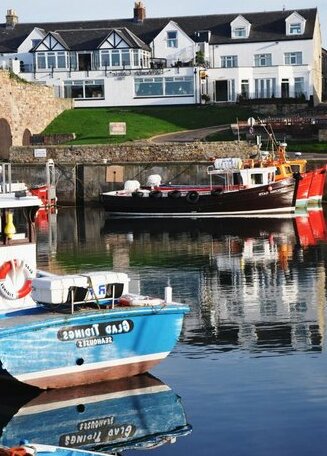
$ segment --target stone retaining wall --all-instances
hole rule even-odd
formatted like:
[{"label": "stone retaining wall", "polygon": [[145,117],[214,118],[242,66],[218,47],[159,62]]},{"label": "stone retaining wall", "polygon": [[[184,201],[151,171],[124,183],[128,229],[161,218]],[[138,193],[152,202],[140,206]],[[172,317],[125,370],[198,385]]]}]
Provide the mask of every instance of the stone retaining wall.
[{"label": "stone retaining wall", "polygon": [[128,144],[115,145],[79,146],[46,146],[46,157],[40,158],[35,158],[35,151],[36,147],[12,147],[10,153],[10,161],[13,163],[26,163],[34,164],[45,163],[47,159],[53,159],[55,163],[66,164],[70,164],[131,163],[182,162],[200,162],[207,161],[215,157],[246,157],[254,152],[254,147],[243,141],[227,142],[210,142],[174,143],[156,144],[148,142],[140,142]]},{"label": "stone retaining wall", "polygon": [[0,122],[7,124],[8,138],[0,138],[0,156],[7,159],[7,144],[17,146],[29,143],[29,139],[31,135],[39,133],[57,116],[63,111],[72,107],[72,100],[59,98],[55,97],[53,87],[22,81],[16,76],[5,70],[0,70]]}]

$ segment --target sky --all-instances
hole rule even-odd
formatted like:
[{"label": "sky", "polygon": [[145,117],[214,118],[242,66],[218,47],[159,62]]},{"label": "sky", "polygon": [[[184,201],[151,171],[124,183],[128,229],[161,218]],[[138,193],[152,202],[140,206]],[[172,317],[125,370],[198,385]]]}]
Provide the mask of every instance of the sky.
[{"label": "sky", "polygon": [[[0,23],[5,21],[5,16],[8,9],[15,9],[20,23],[33,22],[51,22],[79,20],[115,19],[132,17],[134,5],[134,0],[83,0],[56,0],[49,2],[42,0],[1,0],[0,5]],[[223,0],[143,0],[146,10],[147,17],[163,17],[197,15],[214,14],[256,12],[280,10],[285,9],[289,10],[309,8],[318,8],[322,34],[323,47],[327,48],[327,0],[247,0],[234,0],[230,2]]]}]

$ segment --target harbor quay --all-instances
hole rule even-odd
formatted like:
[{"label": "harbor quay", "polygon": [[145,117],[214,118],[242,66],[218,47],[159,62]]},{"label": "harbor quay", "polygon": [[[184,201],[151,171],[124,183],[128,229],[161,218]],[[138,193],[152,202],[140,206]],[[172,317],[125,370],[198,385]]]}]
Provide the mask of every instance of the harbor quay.
[{"label": "harbor quay", "polygon": [[28,187],[39,185],[44,185],[46,177],[45,167],[48,160],[53,160],[55,168],[56,192],[59,205],[99,205],[100,193],[121,188],[126,180],[137,180],[144,185],[148,176],[152,174],[159,174],[164,182],[172,182],[178,184],[208,184],[207,168],[215,158],[224,157],[247,157],[254,152],[254,146],[244,141],[203,143],[199,141],[191,143],[154,144],[149,142],[117,145],[113,146],[48,146],[44,148],[30,147],[12,147],[10,153],[10,161],[12,165],[12,181],[24,181]]},{"label": "harbor quay", "polygon": [[[48,160],[53,160],[55,171],[55,180],[58,205],[99,205],[100,193],[123,188],[125,180],[138,180],[141,184],[145,184],[149,175],[154,174],[160,174],[163,183],[188,184],[208,184],[207,168],[215,158],[226,158],[231,157],[247,158],[257,152],[256,145],[243,141],[207,142],[198,141],[187,143],[163,143],[139,142],[130,144],[89,146],[47,146],[43,148],[31,147],[12,147],[10,153],[10,161],[12,165],[12,181],[24,181],[28,187],[39,185],[44,185],[46,177],[46,164]],[[326,161],[326,156],[315,156],[311,154],[308,157],[308,168],[312,169],[323,165]]]}]

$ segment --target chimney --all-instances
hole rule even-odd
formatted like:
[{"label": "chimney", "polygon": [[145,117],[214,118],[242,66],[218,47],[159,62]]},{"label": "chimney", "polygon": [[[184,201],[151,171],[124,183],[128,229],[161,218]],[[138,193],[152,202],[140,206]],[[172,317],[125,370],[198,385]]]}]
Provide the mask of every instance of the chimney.
[{"label": "chimney", "polygon": [[142,1],[136,1],[134,5],[134,21],[137,22],[143,22],[146,16],[145,6],[144,5]]},{"label": "chimney", "polygon": [[8,11],[7,9],[6,22],[6,27],[9,28],[14,28],[15,26],[18,22],[18,17],[15,11],[16,10],[10,9]]}]

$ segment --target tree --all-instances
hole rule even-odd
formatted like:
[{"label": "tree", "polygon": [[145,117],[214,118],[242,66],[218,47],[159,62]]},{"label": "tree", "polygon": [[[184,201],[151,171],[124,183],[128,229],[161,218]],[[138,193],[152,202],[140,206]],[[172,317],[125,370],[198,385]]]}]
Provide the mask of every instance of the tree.
[{"label": "tree", "polygon": [[195,59],[196,65],[204,65],[205,62],[204,55],[203,51],[198,51],[197,50]]}]

